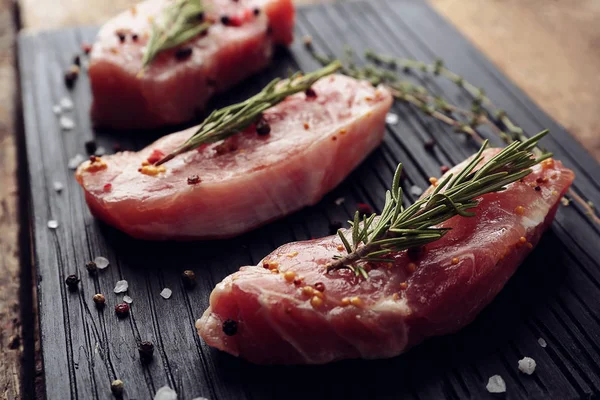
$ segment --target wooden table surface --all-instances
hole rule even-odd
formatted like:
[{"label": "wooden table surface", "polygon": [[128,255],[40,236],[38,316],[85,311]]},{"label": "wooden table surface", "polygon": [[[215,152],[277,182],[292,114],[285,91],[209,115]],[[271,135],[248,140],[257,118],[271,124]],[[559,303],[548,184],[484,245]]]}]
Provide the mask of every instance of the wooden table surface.
[{"label": "wooden table surface", "polygon": [[[547,112],[568,129],[600,161],[600,134],[596,131],[600,123],[600,115],[597,100],[600,96],[600,27],[600,2],[593,0],[579,0],[575,8],[570,0],[547,1],[543,0],[430,0],[431,4],[449,20]],[[15,34],[18,27],[30,30],[55,28],[79,24],[100,24],[116,12],[133,4],[134,0],[20,0],[18,7],[10,0],[0,0],[0,88],[0,170],[0,295],[0,398],[31,398],[41,390],[35,390],[35,384],[40,385],[41,367],[35,347],[33,297],[31,273],[20,269],[19,251],[28,252],[28,237],[19,237],[20,221],[26,221],[26,210],[19,202],[19,190],[28,190],[17,186],[17,174],[25,172],[16,148],[21,137],[18,132],[19,120],[17,73],[15,66]],[[298,0],[297,3],[313,3],[319,0]]]}]

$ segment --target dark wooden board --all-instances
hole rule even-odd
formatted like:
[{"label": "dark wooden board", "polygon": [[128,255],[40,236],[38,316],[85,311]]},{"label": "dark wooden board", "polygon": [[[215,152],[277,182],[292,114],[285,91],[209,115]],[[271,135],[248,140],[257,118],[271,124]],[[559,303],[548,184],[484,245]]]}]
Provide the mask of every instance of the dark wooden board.
[{"label": "dark wooden board", "polygon": [[[97,28],[75,28],[20,36],[19,57],[28,161],[32,233],[37,271],[41,334],[47,399],[110,399],[110,382],[117,377],[125,381],[126,399],[148,399],[165,383],[176,389],[183,400],[202,395],[210,399],[315,398],[408,398],[423,399],[492,398],[485,388],[489,376],[499,373],[507,382],[507,399],[575,399],[600,395],[600,233],[578,205],[561,207],[551,230],[494,301],[471,325],[454,335],[432,339],[404,355],[389,360],[344,362],[318,367],[258,367],[211,349],[198,339],[193,324],[207,306],[209,293],[215,284],[242,265],[253,264],[277,246],[290,241],[327,235],[329,222],[347,219],[360,201],[381,208],[384,192],[397,162],[402,161],[408,174],[405,186],[426,185],[428,176],[438,176],[440,165],[452,165],[474,152],[476,145],[406,105],[393,106],[401,121],[389,128],[383,144],[350,177],[319,204],[233,240],[205,243],[150,243],[133,240],[93,219],[66,162],[77,153],[85,154],[84,142],[92,137],[109,150],[116,141],[124,148],[138,149],[158,137],[158,132],[132,135],[91,131],[88,113],[91,97],[85,73],[71,92],[64,87],[62,75],[83,40],[92,41]],[[255,91],[275,75],[285,75],[288,68],[311,70],[317,67],[304,50],[299,38],[311,33],[317,50],[342,57],[344,43],[350,43],[360,56],[365,48],[431,61],[437,56],[443,57],[451,68],[487,90],[489,96],[531,134],[548,127],[553,132],[543,143],[577,173],[574,190],[600,205],[600,167],[576,141],[503,76],[453,28],[423,2],[384,0],[340,3],[299,9],[297,39],[290,52],[280,53],[274,66],[214,104],[233,102]],[[112,309],[122,297],[111,292],[117,280],[128,279],[133,302],[131,317],[118,321]],[[61,131],[51,106],[64,96],[70,96],[77,106],[70,114],[78,126],[73,131]],[[443,80],[414,77],[420,84],[466,106],[470,101],[459,89]],[[157,346],[154,362],[145,368],[139,361],[135,345],[138,340],[152,340]],[[99,254],[108,257],[112,265],[94,278],[88,277],[84,264]],[[185,290],[178,277],[183,269],[194,269],[200,282],[194,290]],[[517,360],[528,355],[539,363],[535,374],[529,377],[517,371]],[[73,272],[83,278],[79,292],[68,293],[63,280]],[[97,291],[107,294],[107,311],[97,312],[91,298]],[[438,143],[433,152],[424,151],[423,143],[433,137]],[[164,286],[173,289],[173,297],[167,301],[158,295]],[[52,181],[62,181],[66,187],[59,195],[52,187]],[[51,218],[60,221],[58,230],[49,230],[46,225]],[[346,202],[336,207],[334,199],[345,196]],[[544,349],[536,341],[541,337],[548,342]]]}]

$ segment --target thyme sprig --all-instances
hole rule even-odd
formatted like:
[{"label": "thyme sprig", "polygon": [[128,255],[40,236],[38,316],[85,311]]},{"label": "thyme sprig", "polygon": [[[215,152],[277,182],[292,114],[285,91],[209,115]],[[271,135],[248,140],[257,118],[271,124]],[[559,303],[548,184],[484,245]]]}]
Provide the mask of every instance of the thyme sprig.
[{"label": "thyme sprig", "polygon": [[384,257],[392,253],[423,245],[441,239],[450,229],[435,227],[455,216],[472,217],[476,213],[469,211],[478,205],[478,198],[485,194],[505,190],[506,186],[527,176],[531,171],[531,167],[553,155],[547,152],[536,158],[532,152],[538,142],[549,130],[545,130],[525,141],[515,141],[507,146],[476,170],[483,159],[482,155],[488,144],[486,139],[478,152],[458,174],[449,174],[428,194],[405,209],[402,204],[403,193],[400,183],[402,164],[399,165],[393,178],[391,189],[387,191],[385,204],[380,215],[374,214],[360,218],[359,211],[355,213],[354,220],[350,222],[352,229],[351,240],[347,238],[342,229],[337,231],[347,253],[343,256],[338,256],[325,267],[330,271],[345,268],[352,270],[357,276],[368,277],[363,264],[370,262],[394,262]]},{"label": "thyme sprig", "polygon": [[205,8],[201,0],[176,0],[164,7],[161,15],[156,19],[152,21],[152,31],[142,59],[143,69],[147,67],[160,52],[176,47],[197,36],[207,31],[211,24],[210,22],[204,20]]},{"label": "thyme sprig", "polygon": [[194,149],[203,144],[212,143],[225,139],[243,130],[258,120],[264,111],[283,101],[289,96],[307,90],[318,80],[339,70],[342,66],[339,61],[334,61],[319,70],[304,75],[299,72],[285,80],[275,79],[268,84],[257,94],[244,101],[212,112],[200,125],[197,130],[187,141],[174,151],[158,161],[155,165],[160,165],[172,159],[178,155]]},{"label": "thyme sprig", "polygon": [[[393,57],[378,54],[369,49],[365,53],[365,58],[372,63],[362,67],[357,67],[352,60],[353,56],[352,49],[346,48],[346,61],[341,73],[360,79],[368,80],[374,85],[383,84],[387,86],[396,100],[411,104],[424,113],[452,127],[455,132],[465,134],[481,144],[484,140],[477,131],[479,127],[486,126],[505,143],[509,144],[516,140],[523,141],[527,140],[523,129],[508,116],[505,110],[498,108],[486,94],[484,89],[470,83],[461,76],[448,69],[442,59],[437,59],[432,65],[417,60]],[[441,96],[432,94],[423,87],[401,79],[399,73],[401,71],[408,75],[413,71],[444,77],[448,79],[467,92],[473,98],[470,110],[452,104]],[[594,223],[600,224],[600,218],[596,213],[594,205],[577,194],[571,187],[566,194],[582,207]],[[306,45],[307,49],[318,63],[329,63],[332,59],[316,52],[311,45]],[[538,156],[543,153],[543,149],[535,148],[531,150]]]}]

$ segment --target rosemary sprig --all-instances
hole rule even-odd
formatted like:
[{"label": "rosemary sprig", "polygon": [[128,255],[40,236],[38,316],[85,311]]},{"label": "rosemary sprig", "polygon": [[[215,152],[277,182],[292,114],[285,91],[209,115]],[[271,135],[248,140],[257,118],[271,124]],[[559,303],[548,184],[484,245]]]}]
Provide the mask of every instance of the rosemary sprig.
[{"label": "rosemary sprig", "polygon": [[203,144],[216,142],[227,138],[243,130],[258,120],[264,111],[283,101],[290,95],[307,90],[318,80],[339,70],[342,66],[338,60],[333,62],[318,70],[305,75],[298,72],[286,80],[274,79],[257,94],[242,102],[212,112],[200,125],[197,130],[187,141],[174,151],[158,161],[155,165],[160,165],[172,159],[178,155],[196,148]]},{"label": "rosemary sprig", "polygon": [[152,20],[152,31],[142,60],[143,68],[146,68],[160,52],[173,48],[206,31],[211,24],[207,21],[204,21],[204,16],[205,8],[201,0],[176,0],[166,6],[159,17],[160,21]]},{"label": "rosemary sprig", "polygon": [[351,242],[340,229],[338,233],[347,252],[345,256],[338,256],[325,268],[329,271],[345,268],[352,270],[357,276],[368,277],[363,265],[368,262],[394,262],[387,255],[438,240],[448,232],[448,228],[439,228],[435,226],[455,216],[472,217],[476,213],[468,211],[479,205],[477,198],[485,194],[505,190],[507,185],[521,179],[531,173],[530,167],[553,155],[547,152],[536,158],[532,152],[539,140],[547,134],[549,130],[545,130],[525,141],[514,141],[482,165],[479,169],[475,170],[482,160],[482,154],[489,143],[486,139],[478,152],[464,168],[455,175],[449,174],[433,190],[430,194],[418,200],[406,209],[402,206],[403,193],[400,183],[402,164],[398,166],[392,182],[391,190],[387,191],[385,204],[380,215],[363,216],[361,222],[358,210],[350,223],[352,228]]}]

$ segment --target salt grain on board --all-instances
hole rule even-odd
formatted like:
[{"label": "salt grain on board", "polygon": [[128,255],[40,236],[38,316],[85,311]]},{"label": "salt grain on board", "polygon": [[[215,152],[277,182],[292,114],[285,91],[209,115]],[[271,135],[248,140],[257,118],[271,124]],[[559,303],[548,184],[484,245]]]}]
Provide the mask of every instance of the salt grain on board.
[{"label": "salt grain on board", "polygon": [[47,223],[48,228],[53,229],[59,228],[58,227],[59,225],[58,221],[54,220],[49,220]]},{"label": "salt grain on board", "polygon": [[54,181],[56,182],[53,182],[53,187],[55,191],[60,193],[63,189],[64,187],[62,183],[58,181]]},{"label": "salt grain on board", "polygon": [[162,387],[155,393],[154,400],[177,400],[177,393],[172,389],[168,386],[166,385]]},{"label": "salt grain on board", "polygon": [[414,196],[419,196],[423,194],[423,189],[415,185],[412,185],[410,189],[410,193]]},{"label": "salt grain on board", "polygon": [[539,345],[544,348],[547,346],[547,342],[542,338],[540,338],[537,340]]},{"label": "salt grain on board", "polygon": [[77,169],[77,168],[80,164],[86,160],[86,158],[80,154],[76,154],[75,156],[68,161],[68,168],[73,170]]},{"label": "salt grain on board", "polygon": [[385,120],[387,124],[393,125],[397,124],[399,119],[397,114],[392,113],[388,113],[386,116]]},{"label": "salt grain on board", "polygon": [[134,301],[133,300],[130,296],[126,295],[123,297],[123,301],[128,304],[130,304]]},{"label": "salt grain on board", "polygon": [[97,156],[102,156],[106,154],[106,149],[104,147],[100,146],[98,146],[94,154]]},{"label": "salt grain on board", "polygon": [[60,100],[59,104],[62,110],[72,110],[74,106],[73,102],[67,97],[65,97]]},{"label": "salt grain on board", "polygon": [[168,288],[164,288],[160,293],[160,294],[163,298],[168,299],[170,298],[172,294],[172,290]]},{"label": "salt grain on board", "polygon": [[75,125],[74,121],[70,118],[64,115],[60,117],[59,122],[61,129],[66,130],[70,130],[74,129]]},{"label": "salt grain on board", "polygon": [[62,110],[60,106],[60,105],[57,104],[52,107],[52,111],[56,114],[60,114]]},{"label": "salt grain on board", "polygon": [[127,291],[128,289],[128,282],[125,280],[121,280],[117,282],[115,287],[114,289],[114,293],[123,293]]},{"label": "salt grain on board", "polygon": [[343,197],[339,197],[341,198],[337,198],[334,202],[337,206],[339,206],[345,202],[345,198]]},{"label": "salt grain on board", "polygon": [[98,269],[104,269],[108,267],[109,265],[109,261],[107,258],[100,256],[99,256],[94,259],[94,263],[95,263]]},{"label": "salt grain on board", "polygon": [[529,357],[524,357],[524,358],[518,361],[518,369],[522,372],[528,375],[530,375],[534,372],[536,368],[536,364],[535,360]]},{"label": "salt grain on board", "polygon": [[489,378],[488,384],[487,382],[486,389],[491,393],[502,393],[506,392],[506,385],[502,377],[498,375],[494,375]]}]

